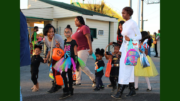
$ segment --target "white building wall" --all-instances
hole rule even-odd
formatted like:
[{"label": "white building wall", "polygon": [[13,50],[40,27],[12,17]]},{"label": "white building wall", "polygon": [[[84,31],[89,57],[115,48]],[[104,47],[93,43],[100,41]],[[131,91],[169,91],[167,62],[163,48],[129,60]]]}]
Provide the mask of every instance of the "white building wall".
[{"label": "white building wall", "polygon": [[74,34],[76,32],[77,28],[74,21],[75,18],[64,18],[56,20],[58,21],[58,27],[60,27],[60,34],[63,38],[64,39],[65,39],[64,32],[64,30],[68,24],[71,26],[73,32],[71,33]]},{"label": "white building wall", "polygon": [[42,8],[40,9],[23,9],[22,11],[25,16],[36,17],[42,18],[53,19],[52,13],[53,15],[52,11],[53,13],[53,8]]},{"label": "white building wall", "polygon": [[[110,22],[110,42],[117,42],[117,33],[118,23],[116,22]],[[110,51],[114,51],[114,50],[111,45]]]},{"label": "white building wall", "polygon": [[53,13],[53,18],[60,18],[69,17],[81,15],[80,13],[75,12],[62,8],[61,8],[57,6],[52,5],[38,0],[29,0],[28,2],[29,8],[40,8],[53,7],[54,8]]},{"label": "white building wall", "polygon": [[[86,23],[89,27],[90,28],[96,28],[97,30],[97,39],[94,38],[92,45],[93,49],[94,53],[96,48],[101,48],[105,49],[108,44],[109,30],[109,22],[105,21],[101,21],[95,20],[86,19]],[[104,35],[98,35],[98,31],[100,30],[103,30],[104,31]]]}]

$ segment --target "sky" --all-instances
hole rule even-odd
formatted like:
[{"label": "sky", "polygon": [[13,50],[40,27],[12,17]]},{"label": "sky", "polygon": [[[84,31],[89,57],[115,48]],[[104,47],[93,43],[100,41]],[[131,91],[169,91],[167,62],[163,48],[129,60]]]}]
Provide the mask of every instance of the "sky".
[{"label": "sky", "polygon": [[[144,31],[150,31],[151,34],[153,34],[153,33],[158,31],[160,28],[160,4],[147,4],[145,1],[147,0],[144,0],[143,14],[144,20],[148,20],[149,21],[144,21]],[[123,8],[127,6],[129,6],[129,0],[104,0],[105,3],[109,6],[116,11],[121,14]],[[137,9],[138,1],[139,0],[132,0],[132,7],[134,12],[132,16],[132,19],[136,21],[137,23],[137,21],[138,16],[137,18],[138,13],[137,15],[138,7]],[[29,0],[20,0],[20,8],[23,9],[27,9],[28,1]],[[94,3],[92,2],[96,3],[100,3],[101,0],[85,0],[84,3],[89,3],[87,2]],[[55,0],[53,1],[58,1],[70,4],[70,0]],[[75,1],[83,2],[83,0],[72,0]],[[157,0],[153,0],[155,1]]]}]

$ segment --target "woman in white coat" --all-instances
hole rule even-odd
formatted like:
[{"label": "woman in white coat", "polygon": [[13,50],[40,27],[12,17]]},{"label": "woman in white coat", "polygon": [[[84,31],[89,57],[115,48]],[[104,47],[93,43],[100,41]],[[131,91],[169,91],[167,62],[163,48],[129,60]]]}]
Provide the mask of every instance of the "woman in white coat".
[{"label": "woman in white coat", "polygon": [[116,94],[114,95],[112,95],[112,97],[117,99],[121,99],[121,98],[123,91],[128,84],[129,84],[129,87],[130,91],[128,95],[126,95],[127,97],[130,96],[134,96],[136,94],[134,86],[134,66],[129,66],[127,64],[126,66],[124,62],[127,51],[128,44],[130,40],[140,40],[142,37],[139,29],[135,21],[131,19],[131,17],[133,13],[133,12],[132,8],[128,7],[124,7],[122,11],[122,14],[123,18],[127,21],[123,24],[122,33],[123,37],[123,41],[122,45],[120,49],[121,54],[119,71],[118,84],[118,89]]}]

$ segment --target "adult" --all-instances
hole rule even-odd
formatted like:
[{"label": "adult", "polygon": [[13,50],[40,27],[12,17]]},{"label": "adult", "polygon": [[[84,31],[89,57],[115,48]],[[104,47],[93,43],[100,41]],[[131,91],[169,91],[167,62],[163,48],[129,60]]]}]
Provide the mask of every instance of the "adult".
[{"label": "adult", "polygon": [[[117,42],[121,48],[121,46],[123,41],[123,37],[121,33],[122,31],[122,26],[124,23],[124,21],[120,21],[118,25],[117,34]],[[108,84],[110,85],[107,85],[107,87],[112,87],[112,84]],[[112,41],[110,44],[112,45]],[[116,79],[117,81],[117,78]]]},{"label": "adult", "polygon": [[153,40],[150,34],[150,32],[148,32],[149,37],[147,42],[149,46],[148,51],[148,55],[151,56],[150,52],[151,53],[150,47],[152,46]]},{"label": "adult", "polygon": [[[34,31],[31,37],[31,41],[33,46],[33,52],[34,50],[35,43],[36,44],[38,44],[37,40],[38,36],[37,38],[38,27],[36,25],[34,28]],[[34,56],[34,52],[33,53]]]},{"label": "adult", "polygon": [[154,44],[155,52],[156,55],[153,57],[158,57],[157,44],[156,38],[157,34],[155,31],[154,33],[156,44]]},{"label": "adult", "polygon": [[[30,51],[28,37],[28,31],[27,27],[28,29],[27,25],[26,18],[22,12],[20,10],[20,67],[30,65],[31,63],[30,55]],[[20,88],[20,101],[22,101],[21,86]]]},{"label": "adult", "polygon": [[[88,56],[92,54],[92,45],[90,31],[89,27],[85,25],[85,24],[84,20],[82,16],[77,16],[75,19],[75,24],[78,28],[74,34],[72,35],[72,39],[74,39],[76,41],[78,45],[77,49],[78,55],[78,57],[82,59],[84,62],[86,64]],[[88,77],[89,75],[89,77],[93,83],[93,85],[91,86],[95,87],[95,75],[91,72],[87,66],[84,69],[78,68],[78,70],[76,70],[76,83],[73,84],[76,85],[81,85],[81,71],[83,71]]]},{"label": "adult", "polygon": [[[55,29],[51,24],[47,24],[44,28],[43,30],[43,34],[45,39],[45,44],[48,49],[48,51],[47,55],[45,59],[46,62],[47,60],[48,62],[49,58],[51,58],[52,62],[51,60],[52,65],[53,67],[57,61],[53,60],[52,57],[50,57],[50,53],[51,51],[51,47],[54,48],[57,46],[63,49],[64,49],[64,41],[60,35],[59,34],[55,34]],[[53,93],[57,91],[61,88],[63,87],[56,85],[56,80],[54,79],[54,81],[52,81],[52,88],[47,92],[52,93]],[[56,75],[60,75],[60,72],[57,71],[52,67],[53,76],[55,79],[55,77]],[[51,44],[53,41],[53,46],[51,46]]]},{"label": "adult", "polygon": [[157,51],[159,54],[158,56],[158,53],[155,57],[161,56],[160,55],[160,30],[158,30],[158,34],[156,34],[156,40],[157,44],[156,42],[157,46]]},{"label": "adult", "polygon": [[135,21],[131,19],[131,17],[133,13],[133,11],[131,7],[126,7],[122,9],[122,14],[123,18],[127,21],[123,24],[123,30],[121,34],[123,35],[123,41],[122,45],[120,49],[121,55],[120,61],[120,65],[118,81],[118,89],[116,94],[114,95],[112,95],[112,97],[117,99],[121,99],[121,97],[126,86],[127,85],[129,84],[129,87],[130,91],[128,95],[126,95],[127,97],[132,96],[136,94],[134,86],[134,66],[125,65],[124,61],[126,56],[128,44],[130,40],[137,40],[139,41],[142,37],[138,27]]}]

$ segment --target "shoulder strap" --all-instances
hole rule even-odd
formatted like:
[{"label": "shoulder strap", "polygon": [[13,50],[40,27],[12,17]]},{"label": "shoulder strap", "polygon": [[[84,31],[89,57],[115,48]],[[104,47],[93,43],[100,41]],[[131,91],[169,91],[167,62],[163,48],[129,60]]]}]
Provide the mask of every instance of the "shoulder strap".
[{"label": "shoulder strap", "polygon": [[50,56],[49,60],[51,63],[52,51],[54,39],[54,37],[53,37],[51,43],[51,45]]}]

